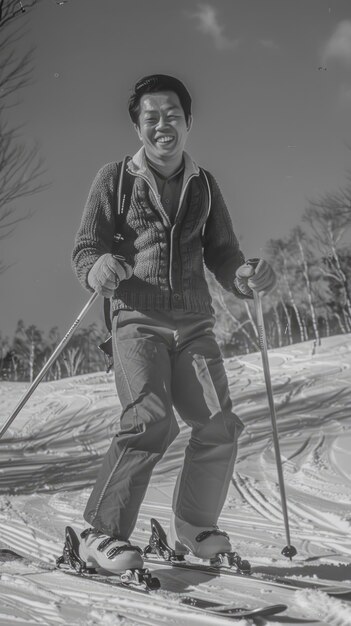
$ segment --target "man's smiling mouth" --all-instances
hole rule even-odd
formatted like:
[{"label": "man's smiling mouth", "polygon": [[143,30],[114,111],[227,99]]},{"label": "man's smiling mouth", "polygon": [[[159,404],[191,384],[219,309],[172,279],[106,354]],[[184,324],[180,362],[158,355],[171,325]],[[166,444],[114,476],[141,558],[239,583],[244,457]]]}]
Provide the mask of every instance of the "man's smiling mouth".
[{"label": "man's smiling mouth", "polygon": [[165,143],[169,143],[175,139],[171,136],[163,136],[158,138],[157,137],[156,142],[158,143],[167,144]]}]

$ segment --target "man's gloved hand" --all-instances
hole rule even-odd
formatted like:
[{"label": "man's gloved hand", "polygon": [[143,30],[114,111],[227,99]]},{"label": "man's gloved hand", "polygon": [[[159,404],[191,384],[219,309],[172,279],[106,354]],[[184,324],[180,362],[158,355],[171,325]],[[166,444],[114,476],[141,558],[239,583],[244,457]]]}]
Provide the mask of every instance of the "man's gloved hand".
[{"label": "man's gloved hand", "polygon": [[276,285],[276,276],[272,267],[263,259],[256,259],[249,259],[236,270],[236,277],[234,283],[237,289],[244,295],[248,297],[252,297],[254,291],[267,293]]},{"label": "man's gloved hand", "polygon": [[89,272],[88,277],[88,282],[94,291],[107,298],[109,298],[113,296],[116,289],[121,281],[128,279],[132,276],[133,269],[124,259],[115,257],[111,254],[107,253],[99,257]]}]

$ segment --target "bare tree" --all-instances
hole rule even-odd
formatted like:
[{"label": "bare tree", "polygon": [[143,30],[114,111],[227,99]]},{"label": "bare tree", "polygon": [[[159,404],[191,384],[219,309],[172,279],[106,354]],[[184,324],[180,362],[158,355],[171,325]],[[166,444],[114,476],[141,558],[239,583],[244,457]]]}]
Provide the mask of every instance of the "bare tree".
[{"label": "bare tree", "polygon": [[281,297],[281,301],[286,317],[287,328],[289,339],[289,343],[292,343],[292,337],[291,320],[286,303],[293,309],[298,326],[300,335],[300,340],[303,342],[308,338],[305,331],[294,287],[296,287],[296,270],[297,266],[296,255],[292,254],[291,245],[288,238],[285,239],[271,239],[266,246],[270,259],[276,271],[278,279],[278,283],[277,287]]},{"label": "bare tree", "polygon": [[[214,306],[216,319],[215,332],[220,345],[230,343],[230,339],[235,335],[237,336],[242,335],[245,344],[249,351],[255,351],[259,349],[258,340],[258,332],[249,307],[245,301],[239,299],[225,291],[215,279],[212,273],[206,267],[205,272]],[[251,336],[248,327],[252,327],[254,337]],[[244,314],[245,310],[247,315]]]},{"label": "bare tree", "polygon": [[280,304],[285,316],[286,324],[284,334],[287,334],[288,340],[289,345],[293,344],[292,326],[291,321],[291,316],[287,306],[283,298],[281,296],[280,300],[279,304]]},{"label": "bare tree", "polygon": [[[273,331],[276,331],[276,338],[277,336],[276,342],[274,337],[274,335],[272,343],[274,346],[278,344],[278,347],[282,347],[283,343],[282,331],[281,322],[280,318],[277,304],[274,302],[272,305],[272,309],[274,318],[274,322]],[[272,333],[269,333],[273,335],[272,331]]]},{"label": "bare tree", "polygon": [[0,26],[2,27],[9,22],[13,21],[13,20],[17,15],[26,13],[26,11],[36,4],[36,0],[29,0],[26,2],[14,0],[0,0]]},{"label": "bare tree", "polygon": [[4,367],[6,358],[9,353],[10,350],[9,339],[2,336],[2,334],[0,331],[0,377]]},{"label": "bare tree", "polygon": [[[246,301],[243,303],[245,307],[248,317],[245,321],[241,321],[228,306],[224,298],[223,290],[218,283],[217,293],[216,293],[218,302],[224,311],[228,316],[233,323],[234,327],[233,332],[237,333],[241,332],[244,336],[247,342],[252,348],[254,350],[258,350],[258,331],[252,316],[251,311]],[[247,324],[251,325],[254,331],[257,341],[254,340],[246,329]]]},{"label": "bare tree", "polygon": [[63,359],[62,363],[66,370],[67,376],[71,377],[78,374],[84,360],[84,354],[80,348],[78,346],[74,347],[70,347],[65,350]]},{"label": "bare tree", "polygon": [[37,371],[40,366],[41,357],[44,341],[43,334],[34,324],[26,327],[23,320],[19,320],[17,326],[13,343],[13,348],[14,352],[18,358],[22,376],[26,380],[32,382]]},{"label": "bare tree", "polygon": [[344,191],[336,194],[326,194],[317,200],[311,201],[303,216],[304,221],[308,223],[313,233],[317,248],[321,256],[320,270],[324,277],[337,286],[340,294],[341,304],[345,327],[351,331],[351,294],[348,279],[342,265],[342,257],[343,249],[341,245],[351,227],[351,184]]},{"label": "bare tree", "polygon": [[[33,71],[33,47],[23,54],[18,52],[18,44],[24,33],[23,15],[35,4],[35,0],[20,2],[13,0],[0,0],[0,240],[7,238],[13,231],[19,222],[31,215],[28,210],[19,210],[15,203],[20,199],[34,194],[46,188],[40,181],[44,172],[42,159],[40,158],[38,146],[29,147],[19,139],[23,125],[11,126],[6,117],[7,111],[18,104],[18,93],[30,84]],[[5,263],[0,260],[0,273],[6,269]]]},{"label": "bare tree", "polygon": [[321,341],[316,310],[314,294],[312,281],[312,277],[310,269],[312,260],[309,247],[309,243],[302,229],[299,226],[293,229],[290,241],[290,245],[293,250],[297,250],[298,259],[304,282],[308,302],[309,312],[311,319],[315,341],[320,345]]}]

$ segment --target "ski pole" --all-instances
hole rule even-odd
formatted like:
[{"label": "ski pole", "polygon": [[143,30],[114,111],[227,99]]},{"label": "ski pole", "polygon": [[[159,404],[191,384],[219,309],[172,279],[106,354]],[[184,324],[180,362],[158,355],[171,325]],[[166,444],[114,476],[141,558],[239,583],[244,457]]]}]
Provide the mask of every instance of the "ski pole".
[{"label": "ski pole", "polygon": [[98,296],[99,295],[95,292],[90,298],[73,324],[56,348],[51,356],[20,401],[13,412],[0,431],[0,440],[2,437],[23,407],[50,368],[69,341],[75,331]]},{"label": "ski pole", "polygon": [[290,559],[297,554],[296,548],[291,545],[287,505],[282,465],[276,416],[273,395],[268,357],[267,344],[262,307],[261,294],[253,290],[256,315],[259,337],[259,343],[262,359],[263,368],[270,411],[273,433],[273,437],[280,492],[282,509],[284,520],[287,544],[282,550],[282,554]]}]

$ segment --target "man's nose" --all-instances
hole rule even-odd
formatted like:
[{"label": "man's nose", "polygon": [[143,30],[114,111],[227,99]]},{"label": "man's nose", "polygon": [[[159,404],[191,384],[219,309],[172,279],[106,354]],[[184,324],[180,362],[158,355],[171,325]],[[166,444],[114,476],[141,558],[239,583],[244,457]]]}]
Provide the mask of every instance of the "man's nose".
[{"label": "man's nose", "polygon": [[157,123],[156,128],[159,130],[167,126],[167,120],[165,116],[161,115]]}]

